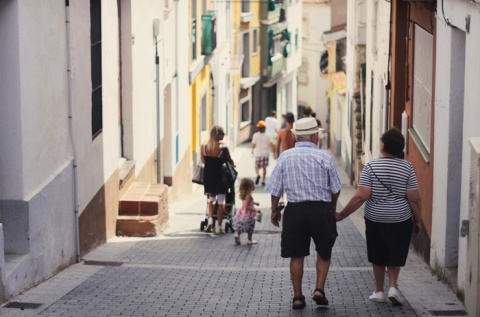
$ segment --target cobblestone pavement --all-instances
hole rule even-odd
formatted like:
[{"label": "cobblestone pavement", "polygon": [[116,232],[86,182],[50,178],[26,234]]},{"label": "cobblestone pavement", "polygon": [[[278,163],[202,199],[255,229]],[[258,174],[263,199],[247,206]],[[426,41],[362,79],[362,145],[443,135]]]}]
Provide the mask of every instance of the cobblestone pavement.
[{"label": "cobblestone pavement", "polygon": [[[333,251],[332,263],[326,286],[326,295],[330,302],[328,308],[317,306],[311,299],[311,293],[315,286],[315,254],[312,243],[310,256],[306,258],[303,289],[307,304],[305,310],[297,311],[291,309],[292,291],[289,273],[289,260],[280,257],[280,230],[270,224],[270,198],[260,185],[253,194],[264,214],[262,222],[257,224],[254,234],[257,245],[246,245],[246,236],[242,236],[242,245],[235,245],[232,234],[219,235],[209,234],[200,231],[200,222],[205,219],[206,201],[202,187],[196,185],[194,193],[171,203],[169,225],[160,236],[153,238],[115,238],[86,256],[84,260],[104,262],[97,265],[87,265],[83,262],[71,266],[49,280],[10,301],[42,303],[39,309],[28,309],[0,308],[0,316],[91,316],[108,317],[131,316],[345,316],[452,316],[453,311],[464,311],[464,307],[451,290],[433,276],[427,264],[411,250],[406,266],[400,274],[399,287],[406,299],[404,306],[393,306],[389,303],[374,303],[367,300],[374,287],[371,267],[366,258],[362,209],[338,224],[339,235]],[[236,148],[233,155],[238,167],[239,177],[254,177],[253,159],[250,154],[249,143]],[[344,185],[339,203],[339,208],[347,203],[354,191],[348,184],[347,178],[339,167]]]}]

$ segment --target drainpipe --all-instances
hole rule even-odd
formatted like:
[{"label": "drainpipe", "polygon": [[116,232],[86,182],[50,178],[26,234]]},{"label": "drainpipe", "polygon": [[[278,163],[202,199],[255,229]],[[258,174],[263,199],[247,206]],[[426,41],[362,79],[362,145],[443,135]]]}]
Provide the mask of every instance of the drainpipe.
[{"label": "drainpipe", "polygon": [[162,176],[163,172],[161,167],[162,163],[161,152],[161,140],[160,136],[161,130],[161,120],[160,115],[161,117],[160,100],[160,85],[159,64],[158,43],[157,38],[159,30],[159,21],[157,18],[154,23],[155,27],[154,26],[155,54],[156,76],[156,82],[155,80],[156,88],[156,136],[157,158],[157,183],[162,184],[163,182]]},{"label": "drainpipe", "polygon": [[76,257],[77,264],[80,260],[79,226],[78,198],[77,185],[77,157],[73,134],[73,125],[72,118],[73,120],[72,109],[72,78],[71,55],[71,49],[70,17],[70,13],[69,0],[66,0],[66,20],[67,42],[67,70],[68,100],[68,111],[69,133],[70,144],[71,146],[73,158],[73,184],[74,204],[73,208],[74,212],[75,224],[74,229],[75,231]]}]

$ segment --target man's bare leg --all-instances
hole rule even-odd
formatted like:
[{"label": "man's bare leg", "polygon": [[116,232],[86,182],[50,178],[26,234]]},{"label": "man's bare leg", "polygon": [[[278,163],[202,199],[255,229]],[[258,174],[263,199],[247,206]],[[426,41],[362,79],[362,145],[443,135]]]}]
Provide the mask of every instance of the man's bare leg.
[{"label": "man's bare leg", "polygon": [[[303,295],[302,290],[302,283],[304,267],[304,257],[298,257],[296,258],[291,258],[290,265],[290,272],[292,283],[294,295],[294,297],[300,297]],[[293,304],[300,304],[299,300],[297,302]]]},{"label": "man's bare leg", "polygon": [[318,288],[324,290],[326,280],[330,265],[331,261],[331,260],[323,260],[317,252],[316,268],[317,278],[316,284],[316,288]]}]

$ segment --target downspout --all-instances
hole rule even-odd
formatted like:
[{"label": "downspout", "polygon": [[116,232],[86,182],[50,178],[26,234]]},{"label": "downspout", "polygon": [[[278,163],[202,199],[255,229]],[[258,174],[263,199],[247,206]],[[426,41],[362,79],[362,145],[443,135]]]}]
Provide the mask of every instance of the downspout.
[{"label": "downspout", "polygon": [[[157,183],[162,184],[163,182],[162,175],[161,162],[162,164],[161,157],[161,141],[160,137],[161,127],[160,125],[161,123],[160,114],[161,116],[160,105],[160,95],[159,86],[160,88],[159,63],[158,46],[157,35],[159,34],[154,34],[155,44],[155,54],[156,76],[156,136],[157,158]],[[159,32],[159,26],[157,26],[155,32]]]},{"label": "downspout", "polygon": [[392,40],[393,8],[393,4],[391,1],[390,5],[390,9],[389,42],[388,56],[387,75],[387,83],[385,86],[385,99],[386,115],[385,122],[384,131],[388,130],[390,126],[391,100],[390,101],[391,93],[391,74],[390,67],[391,69],[392,47]]},{"label": "downspout", "polygon": [[68,101],[68,109],[69,135],[70,143],[72,151],[73,159],[73,176],[74,212],[75,224],[74,228],[75,232],[76,256],[76,263],[80,262],[80,253],[79,230],[79,213],[78,209],[77,176],[77,157],[74,139],[73,127],[72,90],[72,78],[71,55],[71,45],[70,38],[71,40],[70,27],[70,13],[69,0],[66,0],[66,20],[67,42],[67,71]]}]

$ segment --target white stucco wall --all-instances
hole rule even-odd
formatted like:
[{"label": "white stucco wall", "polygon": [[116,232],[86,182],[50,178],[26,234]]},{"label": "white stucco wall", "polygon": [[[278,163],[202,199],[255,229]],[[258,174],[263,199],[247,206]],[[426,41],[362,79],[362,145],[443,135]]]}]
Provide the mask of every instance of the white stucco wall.
[{"label": "white stucco wall", "polygon": [[179,151],[181,154],[191,150],[191,121],[191,98],[189,86],[189,81],[188,77],[189,73],[189,66],[187,62],[189,59],[189,42],[181,39],[189,38],[189,18],[187,13],[189,4],[188,0],[181,0],[177,1],[174,1],[177,19],[175,26],[177,34],[175,38],[177,50],[176,55],[176,68],[175,72],[176,78],[176,90],[171,90],[175,94],[177,114],[176,115],[177,127],[176,131],[179,132]]},{"label": "white stucco wall", "polygon": [[29,197],[36,192],[41,190],[50,177],[55,174],[58,167],[71,159],[69,147],[67,130],[68,126],[67,89],[66,85],[67,75],[66,32],[57,32],[65,29],[65,8],[62,1],[58,0],[50,6],[46,6],[39,2],[31,3],[19,3],[19,26],[20,48],[19,52],[20,66],[20,107],[22,112],[21,129],[22,141],[16,145],[21,147],[23,166],[20,174],[23,185],[23,191],[21,198]]},{"label": "white stucco wall", "polygon": [[[450,133],[449,125],[456,124],[462,124],[461,168],[460,220],[469,219],[469,209],[470,149],[467,139],[480,135],[480,127],[478,123],[480,108],[478,101],[478,82],[480,82],[480,61],[477,53],[480,48],[480,20],[479,5],[469,2],[448,0],[444,2],[444,15],[439,13],[437,25],[438,30],[437,39],[436,67],[437,71],[436,78],[435,123],[435,167],[434,174],[435,182],[434,191],[433,222],[434,228],[441,227],[440,232],[432,233],[432,264],[440,265],[447,260],[444,241],[448,238],[444,229],[448,220],[447,211],[441,206],[443,197],[449,194],[446,185],[448,171],[439,169],[447,167],[449,163],[441,160],[448,160],[453,154],[446,155],[447,149],[441,147],[438,143],[447,144],[451,142],[459,142]],[[459,62],[451,52],[456,50],[456,43],[452,40],[452,32],[465,32],[464,101],[463,123],[451,122],[451,111],[457,111],[457,106],[454,102],[455,97],[452,93],[456,88],[451,75],[456,73]],[[468,272],[466,272],[466,260],[468,256],[466,246],[466,238],[459,238],[458,261],[458,285],[460,290],[464,289]],[[453,31],[445,24],[445,19],[458,30]],[[470,17],[470,24],[468,33],[466,22],[466,17]],[[461,54],[457,52],[453,54]]]},{"label": "white stucco wall", "polygon": [[[287,29],[290,33],[290,53],[287,59],[286,68],[286,75],[291,74],[299,68],[301,64],[302,50],[301,51],[302,45],[302,1],[298,0],[293,0],[287,4],[286,15]],[[298,44],[295,43],[297,34],[297,38]]]},{"label": "white stucco wall", "polygon": [[321,34],[330,29],[330,13],[331,9],[329,3],[313,3],[303,2],[302,15],[307,27],[307,31],[302,29],[302,33],[306,36],[302,40],[302,58],[307,61],[308,65],[307,72],[308,84],[298,84],[298,99],[305,102],[312,107],[321,121],[324,128],[327,128],[328,102],[327,94],[328,86],[328,78],[320,73],[320,63],[321,53],[326,50],[325,44],[323,43]]},{"label": "white stucco wall", "polygon": [[8,77],[2,76],[0,90],[2,115],[0,119],[1,135],[0,152],[4,153],[0,162],[0,189],[0,214],[4,232],[5,252],[22,255],[18,265],[10,266],[10,270],[5,273],[5,288],[7,296],[15,295],[57,273],[59,269],[74,262],[76,253],[72,155],[68,129],[67,41],[65,1],[55,0],[47,6],[40,3],[9,1],[0,3],[0,39],[4,44],[0,49],[2,57],[0,65],[1,72],[8,71]]},{"label": "white stucco wall", "polygon": [[19,24],[18,5],[18,1],[2,1],[0,4],[0,40],[2,44],[0,47],[0,73],[10,75],[6,76],[0,76],[0,107],[2,114],[0,117],[0,148],[3,153],[8,153],[8,155],[0,155],[0,199],[21,199],[23,196],[23,181],[17,177],[22,174],[23,167],[22,156],[22,135],[18,130],[21,125],[22,119],[20,87],[20,40],[18,36],[19,32],[18,26]]},{"label": "white stucco wall", "polygon": [[[435,129],[435,157],[444,158],[435,160],[434,169],[434,176],[432,228],[431,247],[430,263],[433,268],[443,268],[447,266],[456,266],[458,250],[447,250],[447,242],[454,241],[458,245],[458,215],[460,206],[458,201],[454,206],[449,202],[455,197],[461,197],[461,185],[457,181],[461,174],[461,160],[458,154],[462,149],[463,128],[463,113],[465,105],[463,101],[465,73],[465,55],[464,47],[455,42],[454,37],[463,35],[454,33],[452,29],[443,23],[439,23],[437,30],[436,50],[437,54],[435,108],[435,126],[440,128]],[[449,234],[450,229],[449,224],[456,223],[455,234]],[[458,147],[454,152],[453,147]]]},{"label": "white stucco wall", "polygon": [[119,70],[117,6],[115,1],[103,1],[102,6],[102,84],[103,106],[103,125],[102,132],[92,141],[91,120],[91,58],[89,49],[84,49],[90,47],[90,8],[89,3],[79,2],[71,2],[70,6],[72,83],[72,98],[74,142],[77,156],[78,205],[80,213],[83,211],[92,198],[118,168],[119,154],[119,133],[118,129],[119,103],[119,85],[118,80]]},{"label": "white stucco wall", "polygon": [[[216,12],[216,33],[217,39],[216,48],[209,63],[213,77],[214,93],[213,99],[214,113],[214,122],[226,128],[230,123],[227,117],[228,107],[232,113],[232,107],[231,94],[229,94],[229,75],[231,52],[231,47],[230,43],[231,35],[227,33],[232,29],[226,25],[232,23],[231,10],[231,3],[227,2],[211,2],[212,9]],[[234,145],[231,141],[228,146],[232,149]],[[226,15],[228,11],[231,15]],[[259,28],[257,32],[261,32]]]},{"label": "white stucco wall", "polygon": [[151,0],[138,2],[136,1],[131,1],[132,9],[132,63],[133,77],[132,106],[134,110],[132,119],[133,125],[133,158],[136,162],[136,173],[139,173],[141,169],[153,153],[156,146],[156,140],[155,136],[156,126],[156,97],[155,74],[156,69],[155,62],[155,51],[153,33],[153,19],[160,18],[164,8],[159,1]]},{"label": "white stucco wall", "polygon": [[[163,20],[161,24],[160,45],[161,99],[162,106],[161,125],[161,138],[165,140],[165,144],[170,144],[170,148],[166,147],[162,154],[165,176],[173,176],[177,165],[176,156],[177,136],[178,134],[178,147],[179,159],[181,159],[190,148],[191,122],[190,93],[188,79],[188,63],[183,62],[188,60],[189,42],[181,39],[189,38],[188,15],[184,13],[188,11],[188,2],[185,0],[171,2],[171,10],[166,14],[162,16]],[[168,85],[171,85],[171,110],[167,110],[163,104],[163,93]]]},{"label": "white stucco wall", "polygon": [[[365,162],[380,156],[379,140],[385,129],[385,125],[388,120],[386,117],[387,97],[388,91],[384,88],[388,81],[388,71],[390,19],[390,3],[385,1],[369,0],[366,6],[366,57],[367,61],[365,89],[365,139],[364,150],[365,154],[364,159]],[[372,73],[373,75],[373,84],[372,81]],[[369,143],[371,138],[372,144]],[[371,93],[373,89],[373,96]]]}]

